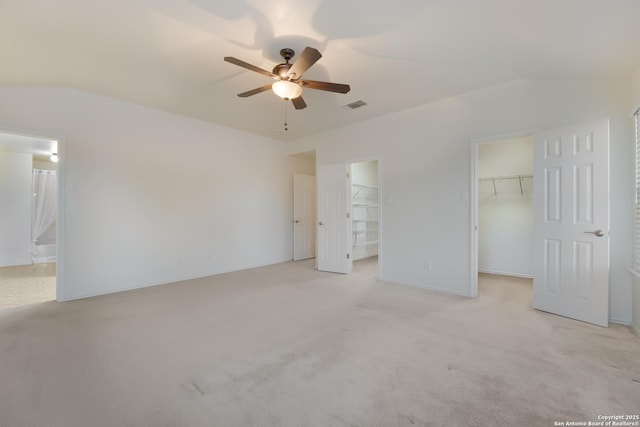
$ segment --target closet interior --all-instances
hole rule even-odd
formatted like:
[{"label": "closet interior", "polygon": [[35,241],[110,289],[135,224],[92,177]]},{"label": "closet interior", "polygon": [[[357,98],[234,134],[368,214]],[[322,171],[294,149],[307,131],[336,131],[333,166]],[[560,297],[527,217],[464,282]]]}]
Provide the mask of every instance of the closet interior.
[{"label": "closet interior", "polygon": [[379,198],[378,175],[378,161],[369,161],[351,164],[352,190],[352,239],[353,245],[352,254],[353,260],[357,260],[378,255],[379,225]]}]

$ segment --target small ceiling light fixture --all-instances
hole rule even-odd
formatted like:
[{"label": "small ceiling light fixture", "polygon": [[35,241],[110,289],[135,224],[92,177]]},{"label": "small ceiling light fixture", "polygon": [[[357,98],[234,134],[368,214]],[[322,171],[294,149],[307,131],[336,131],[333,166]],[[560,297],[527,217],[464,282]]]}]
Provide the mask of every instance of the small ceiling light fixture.
[{"label": "small ceiling light fixture", "polygon": [[302,87],[298,84],[290,81],[284,80],[280,80],[272,83],[272,89],[275,94],[285,100],[292,100],[297,98],[301,96],[302,92]]},{"label": "small ceiling light fixture", "polygon": [[57,152],[56,154],[55,152],[51,154],[50,159],[52,162],[57,163],[58,161],[58,157]]}]

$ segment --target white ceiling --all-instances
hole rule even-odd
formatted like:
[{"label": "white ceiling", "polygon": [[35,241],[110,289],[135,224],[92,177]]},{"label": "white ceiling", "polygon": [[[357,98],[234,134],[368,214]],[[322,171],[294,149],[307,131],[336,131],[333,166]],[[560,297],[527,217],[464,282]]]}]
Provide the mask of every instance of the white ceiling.
[{"label": "white ceiling", "polygon": [[[289,140],[519,78],[570,78],[603,79],[629,78],[640,64],[640,1],[636,0],[301,0],[55,0],[3,0],[0,4],[0,85],[67,86],[285,140]],[[309,107],[302,111],[288,110],[289,132],[283,133],[285,103],[269,91],[249,98],[238,98],[235,94],[270,83],[268,78],[222,61],[224,56],[233,56],[269,70],[281,60],[277,52],[287,46],[299,53],[306,46],[316,47],[325,56],[303,76],[309,79],[351,84],[351,92],[344,95],[306,89],[303,95]],[[369,105],[357,110],[346,110],[340,106],[361,99]]]}]

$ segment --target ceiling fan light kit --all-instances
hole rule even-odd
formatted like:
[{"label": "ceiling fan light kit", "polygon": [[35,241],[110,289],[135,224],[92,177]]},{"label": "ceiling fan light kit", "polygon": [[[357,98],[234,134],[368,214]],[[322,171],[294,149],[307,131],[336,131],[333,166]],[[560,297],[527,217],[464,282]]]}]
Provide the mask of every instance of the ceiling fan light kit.
[{"label": "ceiling fan light kit", "polygon": [[302,87],[298,84],[290,81],[284,80],[280,80],[272,83],[272,89],[274,93],[285,100],[292,100],[301,96],[302,92]]},{"label": "ceiling fan light kit", "polygon": [[248,97],[271,89],[276,95],[285,100],[290,100],[296,109],[300,110],[306,108],[306,104],[302,97],[303,87],[311,89],[327,91],[346,94],[350,91],[350,85],[300,79],[302,75],[314,64],[319,60],[322,56],[318,50],[307,46],[292,65],[289,61],[296,53],[291,49],[287,48],[280,50],[280,55],[284,58],[285,62],[275,66],[271,72],[255,66],[233,57],[224,57],[225,61],[266,76],[276,80],[273,84],[267,85],[238,94],[239,97]]}]

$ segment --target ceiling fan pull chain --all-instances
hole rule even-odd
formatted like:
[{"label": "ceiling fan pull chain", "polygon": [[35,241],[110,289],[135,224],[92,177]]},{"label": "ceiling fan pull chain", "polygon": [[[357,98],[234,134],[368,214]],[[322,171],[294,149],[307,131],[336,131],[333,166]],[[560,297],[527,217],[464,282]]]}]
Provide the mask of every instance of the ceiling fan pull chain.
[{"label": "ceiling fan pull chain", "polygon": [[287,104],[288,104],[287,100],[284,100],[284,130],[287,131],[288,131],[287,108]]}]

